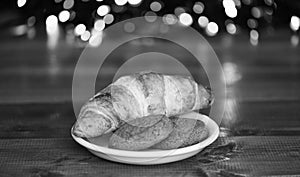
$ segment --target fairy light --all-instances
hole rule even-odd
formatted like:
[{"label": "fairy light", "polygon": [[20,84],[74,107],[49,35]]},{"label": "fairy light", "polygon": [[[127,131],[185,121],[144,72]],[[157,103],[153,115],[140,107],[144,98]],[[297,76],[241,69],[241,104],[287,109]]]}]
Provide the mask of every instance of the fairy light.
[{"label": "fairy light", "polygon": [[255,46],[258,45],[259,34],[258,31],[254,30],[251,30],[250,33],[250,43]]},{"label": "fairy light", "polygon": [[226,26],[226,29],[228,33],[234,35],[232,34],[236,34],[237,30],[236,26],[232,23],[228,23]]},{"label": "fairy light", "polygon": [[63,8],[66,9],[71,9],[74,5],[74,0],[65,0],[63,4]]},{"label": "fairy light", "polygon": [[83,24],[79,24],[75,27],[74,31],[75,35],[79,35],[78,36],[83,34],[86,30],[86,26]]},{"label": "fairy light", "polygon": [[207,17],[204,16],[200,16],[198,19],[198,23],[200,27],[204,28],[208,25],[209,21]]},{"label": "fairy light", "polygon": [[140,4],[142,0],[128,0],[128,3],[132,5],[136,5]]},{"label": "fairy light", "polygon": [[65,22],[69,20],[70,16],[70,12],[66,10],[64,10],[60,12],[58,18],[59,16],[59,21],[61,22]]},{"label": "fairy light", "polygon": [[214,22],[209,22],[206,28],[206,32],[208,36],[215,36],[218,32],[219,28],[217,24]]},{"label": "fairy light", "polygon": [[82,41],[88,41],[91,35],[92,34],[88,31],[85,31],[80,37]]},{"label": "fairy light", "polygon": [[150,5],[150,9],[155,12],[156,12],[160,11],[162,7],[161,3],[160,3],[156,1],[152,2]]},{"label": "fairy light", "polygon": [[113,23],[114,19],[114,16],[112,14],[108,14],[104,16],[103,19],[106,24],[110,24]]},{"label": "fairy light", "polygon": [[178,21],[176,16],[172,14],[167,14],[163,16],[163,21],[165,24],[172,25],[177,23],[177,21]]},{"label": "fairy light", "polygon": [[116,0],[114,1],[116,5],[121,6],[125,5],[127,2],[127,0]]},{"label": "fairy light", "polygon": [[225,12],[227,16],[231,18],[235,18],[237,15],[237,10],[235,6],[235,4],[233,0],[223,0],[223,4],[222,2],[224,9],[225,7]]},{"label": "fairy light", "polygon": [[94,29],[98,31],[100,31],[104,30],[105,26],[105,21],[101,19],[97,20],[96,20],[94,24]]},{"label": "fairy light", "polygon": [[100,16],[104,16],[110,12],[110,7],[107,5],[102,5],[100,6],[99,6],[97,10],[97,14]]},{"label": "fairy light", "polygon": [[196,2],[193,7],[193,11],[197,14],[201,14],[204,10],[204,4],[201,2]]},{"label": "fairy light", "polygon": [[18,8],[19,7],[23,7],[26,3],[26,0],[18,0],[17,3]]},{"label": "fairy light", "polygon": [[297,31],[298,30],[300,25],[300,21],[299,17],[295,16],[292,16],[290,22],[290,27],[293,31]]},{"label": "fairy light", "polygon": [[185,26],[189,26],[193,23],[193,19],[190,14],[186,13],[183,13],[179,15],[179,19],[180,23],[184,25]]}]

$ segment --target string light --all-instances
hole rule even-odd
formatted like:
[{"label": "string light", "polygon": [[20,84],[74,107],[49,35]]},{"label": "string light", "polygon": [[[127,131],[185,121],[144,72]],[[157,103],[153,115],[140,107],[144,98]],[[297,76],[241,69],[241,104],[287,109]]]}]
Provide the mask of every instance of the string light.
[{"label": "string light", "polygon": [[183,13],[179,15],[179,19],[180,23],[184,25],[185,26],[189,26],[193,23],[193,19],[190,14],[186,13]]},{"label": "string light", "polygon": [[161,10],[162,6],[159,2],[155,1],[150,4],[150,9],[153,11],[157,12]]},{"label": "string light", "polygon": [[292,16],[290,22],[290,27],[293,31],[297,31],[298,30],[300,25],[300,21],[299,17],[295,16]]},{"label": "string light", "polygon": [[209,21],[207,17],[204,16],[200,16],[198,19],[198,23],[200,27],[204,28],[208,25]]},{"label": "string light", "polygon": [[71,9],[74,5],[74,0],[65,0],[63,4],[63,8],[66,9]]},{"label": "string light", "polygon": [[101,19],[97,20],[96,20],[94,24],[94,29],[98,31],[100,31],[104,30],[105,26],[105,21]]},{"label": "string light", "polygon": [[206,28],[206,32],[208,36],[213,36],[217,34],[219,29],[217,24],[214,22],[209,22]]},{"label": "string light", "polygon": [[128,0],[128,3],[132,5],[139,5],[140,4],[142,0]]},{"label": "string light", "polygon": [[19,7],[23,7],[26,3],[26,0],[18,0],[17,3],[18,8]]},{"label": "string light", "polygon": [[109,14],[105,15],[103,19],[106,24],[111,24],[114,20],[114,16],[112,14]]},{"label": "string light", "polygon": [[196,2],[193,7],[193,11],[197,14],[201,14],[204,10],[204,4],[201,2]]},{"label": "string light", "polygon": [[115,0],[115,4],[119,6],[122,6],[126,4],[127,2],[127,0]]},{"label": "string light", "polygon": [[97,14],[100,16],[104,16],[110,12],[110,7],[107,5],[102,5],[100,6],[99,6],[97,10]]},{"label": "string light", "polygon": [[70,16],[70,12],[66,10],[64,10],[60,12],[58,18],[59,16],[59,21],[61,22],[65,22],[69,20]]},{"label": "string light", "polygon": [[74,31],[75,35],[79,35],[78,36],[83,34],[86,30],[86,26],[83,24],[79,24],[75,27]]}]

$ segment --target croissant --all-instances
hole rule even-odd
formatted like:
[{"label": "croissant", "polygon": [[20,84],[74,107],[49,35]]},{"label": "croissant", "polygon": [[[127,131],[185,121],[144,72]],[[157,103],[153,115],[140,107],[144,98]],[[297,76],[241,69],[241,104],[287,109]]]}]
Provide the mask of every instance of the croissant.
[{"label": "croissant", "polygon": [[87,138],[99,136],[113,131],[120,127],[124,122],[128,122],[137,118],[154,115],[164,115],[168,117],[189,112],[193,110],[197,110],[208,107],[212,102],[213,98],[210,90],[197,83],[189,77],[174,75],[165,75],[153,72],[144,72],[121,77],[95,95],[86,103],[82,107],[78,116],[78,118],[73,128],[73,133],[78,136]]}]

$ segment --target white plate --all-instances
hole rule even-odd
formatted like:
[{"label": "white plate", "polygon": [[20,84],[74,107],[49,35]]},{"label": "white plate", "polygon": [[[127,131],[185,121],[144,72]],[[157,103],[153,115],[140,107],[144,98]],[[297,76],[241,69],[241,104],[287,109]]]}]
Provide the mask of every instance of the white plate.
[{"label": "white plate", "polygon": [[206,116],[195,112],[193,112],[180,116],[186,118],[198,119],[204,122],[209,131],[209,136],[204,140],[196,144],[186,147],[177,149],[169,150],[157,150],[155,149],[151,150],[137,151],[117,150],[119,149],[108,148],[108,140],[110,135],[103,136],[95,138],[88,139],[84,139],[76,136],[71,133],[74,140],[80,144],[85,147],[92,153],[99,157],[112,161],[130,164],[145,165],[160,164],[178,161],[192,156],[200,152],[204,148],[214,142],[217,138],[219,134],[219,128],[217,124],[213,120]]}]

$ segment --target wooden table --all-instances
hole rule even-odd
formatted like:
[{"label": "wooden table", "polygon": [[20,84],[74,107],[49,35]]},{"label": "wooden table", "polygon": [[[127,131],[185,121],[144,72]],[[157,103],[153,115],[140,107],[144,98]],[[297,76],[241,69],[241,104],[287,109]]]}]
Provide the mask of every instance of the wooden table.
[{"label": "wooden table", "polygon": [[61,43],[53,52],[47,48],[46,40],[41,39],[29,40],[23,38],[19,39],[1,40],[0,45],[0,157],[0,176],[34,176],[45,177],[80,176],[195,176],[300,176],[300,47],[294,47],[290,44],[288,34],[280,37],[274,36],[270,39],[266,39],[257,46],[251,46],[246,38],[224,36],[210,41],[222,63],[236,69],[234,75],[241,76],[236,82],[228,86],[228,97],[226,107],[226,112],[221,125],[221,134],[217,141],[195,156],[182,161],[163,165],[143,166],[120,164],[101,159],[93,155],[74,141],[70,135],[70,129],[75,119],[71,99],[72,76],[76,62],[83,49]]}]

